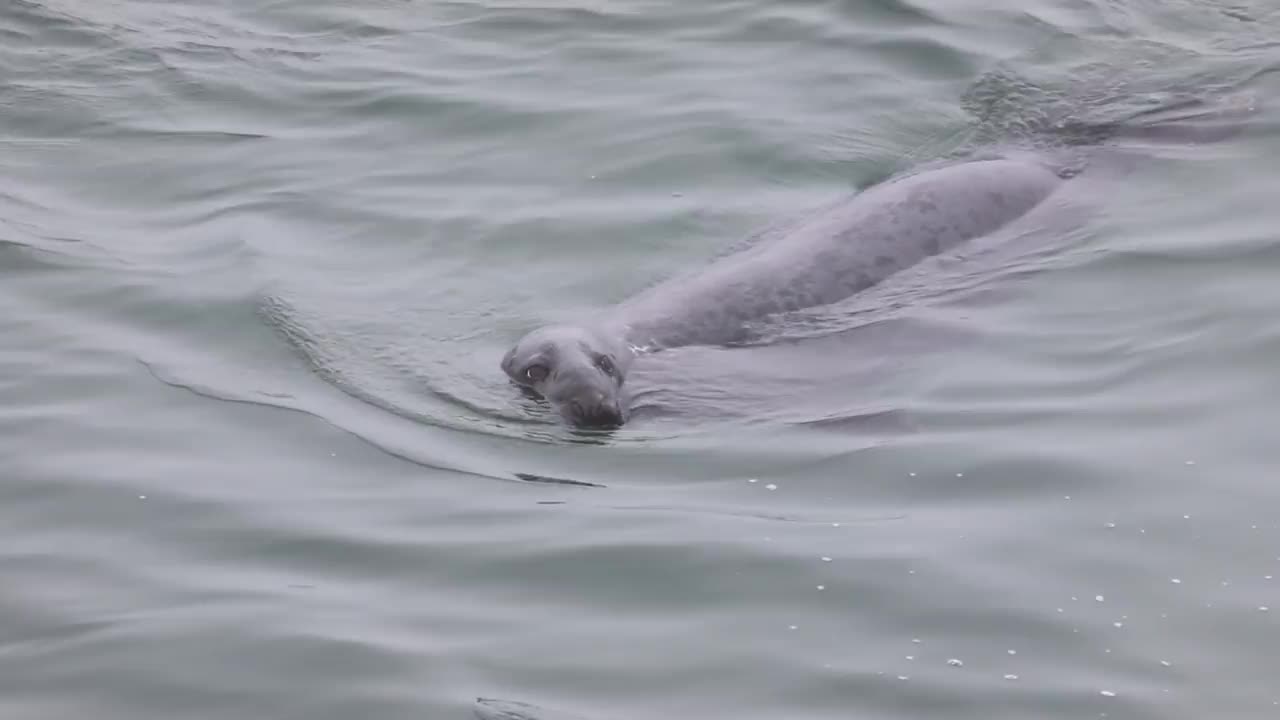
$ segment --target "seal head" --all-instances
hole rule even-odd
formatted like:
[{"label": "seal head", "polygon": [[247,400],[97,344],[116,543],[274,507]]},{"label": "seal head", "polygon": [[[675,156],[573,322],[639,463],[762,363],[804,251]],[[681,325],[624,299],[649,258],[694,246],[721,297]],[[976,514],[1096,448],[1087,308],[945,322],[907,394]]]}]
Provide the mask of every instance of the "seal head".
[{"label": "seal head", "polygon": [[626,418],[622,386],[634,354],[626,344],[599,331],[571,325],[554,325],[540,328],[524,336],[503,358],[501,367],[511,380],[545,399],[572,425],[585,428],[610,428],[622,425]]}]

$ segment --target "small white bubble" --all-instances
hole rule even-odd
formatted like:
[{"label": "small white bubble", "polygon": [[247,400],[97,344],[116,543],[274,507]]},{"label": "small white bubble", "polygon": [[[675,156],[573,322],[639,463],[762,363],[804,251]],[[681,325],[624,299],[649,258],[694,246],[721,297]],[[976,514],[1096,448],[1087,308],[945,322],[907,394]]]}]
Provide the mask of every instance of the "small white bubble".
[{"label": "small white bubble", "polygon": [[1171,667],[1172,663],[1170,661],[1164,660],[1160,660],[1160,664],[1165,667]]},{"label": "small white bubble", "polygon": [[1064,609],[1062,608],[1058,608],[1055,610],[1059,613],[1064,613]]},{"label": "small white bubble", "polygon": [[1105,655],[1106,654],[1110,654],[1112,652],[1111,649],[1108,648],[1104,650]]},{"label": "small white bubble", "polygon": [[911,477],[916,477],[917,475],[918,474],[914,472],[910,472],[909,475]]},{"label": "small white bubble", "polygon": [[1267,606],[1261,606],[1257,609],[1262,612],[1267,612],[1269,611],[1269,607]]},{"label": "small white bubble", "polygon": [[818,585],[816,586],[817,590],[822,591],[826,589],[825,586],[826,585]]},{"label": "small white bubble", "polygon": [[910,570],[909,569],[908,574],[912,575],[916,574],[916,571],[914,570]]},{"label": "small white bubble", "polygon": [[767,490],[776,490],[778,486],[775,484],[770,483],[765,486]]},{"label": "small white bubble", "polygon": [[1118,621],[1117,621],[1113,623],[1114,627],[1119,628],[1123,627],[1123,623]]},{"label": "small white bubble", "polygon": [[798,628],[798,626],[794,625],[790,625],[789,628],[791,630],[797,630]]},{"label": "small white bubble", "polygon": [[947,660],[947,665],[955,667],[962,667],[963,663],[960,659],[956,658],[952,658]]},{"label": "small white bubble", "polygon": [[138,495],[139,499],[143,500],[147,499],[147,496],[145,495]]},{"label": "small white bubble", "polygon": [[1196,464],[1197,463],[1193,460],[1186,460],[1184,465],[1192,466]]},{"label": "small white bubble", "polygon": [[1003,679],[1010,681],[1015,681],[1019,679],[1017,674],[1005,674]]},{"label": "small white bubble", "polygon": [[1102,696],[1109,697],[1115,697],[1116,693],[1112,691],[1106,690],[1101,690],[1100,693]]},{"label": "small white bubble", "polygon": [[956,472],[956,477],[960,478],[964,477],[964,473],[960,472],[958,472],[957,474]]},{"label": "small white bubble", "polygon": [[1109,529],[1113,529],[1116,527],[1116,523],[1112,522],[1105,523],[1105,527]]},{"label": "small white bubble", "polygon": [[909,680],[909,676],[904,675],[901,675],[897,676],[897,679],[901,681],[905,681]]},{"label": "small white bubble", "polygon": [[909,661],[913,661],[915,658],[914,656],[908,655],[909,656],[905,656],[905,659]]},{"label": "small white bubble", "polygon": [[1270,575],[1265,575],[1264,578],[1266,580],[1272,580],[1274,576]]},{"label": "small white bubble", "polygon": [[920,644],[922,641],[918,638],[914,638],[910,641],[914,644]]},{"label": "small white bubble", "polygon": [[1070,499],[1071,501],[1071,496],[1067,495],[1069,496],[1064,496],[1064,499],[1069,501]]},{"label": "small white bubble", "polygon": [[1098,602],[1104,602],[1105,600],[1104,596],[1102,595],[1096,595],[1094,599]]},{"label": "small white bubble", "polygon": [[832,527],[838,528],[841,527],[841,524],[837,522],[833,523],[832,522]]},{"label": "small white bubble", "polygon": [[832,562],[832,558],[827,556],[824,556],[820,559],[824,562]]},{"label": "small white bubble", "polygon": [[1171,578],[1171,583],[1176,584],[1181,584],[1182,580],[1179,578]]},{"label": "small white bubble", "polygon": [[749,483],[757,483],[759,482],[758,478],[750,478],[746,481]]},{"label": "small white bubble", "polygon": [[1184,514],[1183,519],[1189,520],[1190,518],[1191,520],[1191,515],[1187,514]]},{"label": "small white bubble", "polygon": [[1007,653],[1012,656],[1017,654],[1017,651],[1013,649],[1008,649]]}]

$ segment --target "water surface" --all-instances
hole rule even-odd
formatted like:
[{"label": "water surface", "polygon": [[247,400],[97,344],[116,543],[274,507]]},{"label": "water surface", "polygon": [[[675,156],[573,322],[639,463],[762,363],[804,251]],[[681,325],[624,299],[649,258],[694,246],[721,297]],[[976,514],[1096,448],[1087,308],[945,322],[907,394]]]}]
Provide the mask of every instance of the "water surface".
[{"label": "water surface", "polygon": [[[1280,639],[1277,409],[1280,405],[1280,207],[1276,203],[1278,14],[1265,2],[1041,0],[1000,8],[978,0],[500,2],[9,0],[0,12],[0,569],[0,711],[15,718],[466,718],[475,696],[509,698],[600,720],[662,718],[1262,718],[1276,714],[1275,649]],[[1081,175],[1055,212],[983,247],[940,259],[859,300],[837,333],[820,316],[773,328],[775,341],[744,348],[687,348],[636,366],[637,420],[612,436],[575,436],[511,388],[496,366],[507,346],[535,324],[576,318],[903,169],[991,144],[1034,144],[1143,112],[1244,94],[1263,101],[1250,130],[1223,143],[1128,143],[1122,172]]]}]

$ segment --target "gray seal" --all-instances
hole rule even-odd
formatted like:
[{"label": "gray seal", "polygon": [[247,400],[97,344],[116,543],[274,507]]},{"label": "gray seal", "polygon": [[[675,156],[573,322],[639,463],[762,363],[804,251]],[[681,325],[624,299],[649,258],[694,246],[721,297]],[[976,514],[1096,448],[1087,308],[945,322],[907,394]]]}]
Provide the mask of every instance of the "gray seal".
[{"label": "gray seal", "polygon": [[866,289],[928,257],[992,233],[1028,213],[1057,190],[1070,174],[1054,168],[1036,155],[977,159],[924,170],[885,181],[801,222],[782,233],[655,285],[577,325],[550,325],[533,330],[517,342],[501,361],[502,370],[517,384],[546,399],[571,425],[589,428],[617,427],[626,421],[625,377],[635,359],[643,354],[687,345],[728,344],[745,339],[749,324],[771,315],[834,303]]}]

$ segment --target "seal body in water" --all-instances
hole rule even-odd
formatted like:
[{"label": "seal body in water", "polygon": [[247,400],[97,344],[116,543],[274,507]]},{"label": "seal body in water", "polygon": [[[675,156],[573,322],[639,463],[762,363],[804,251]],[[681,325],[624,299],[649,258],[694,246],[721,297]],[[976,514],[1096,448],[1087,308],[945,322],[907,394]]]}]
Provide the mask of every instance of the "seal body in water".
[{"label": "seal body in water", "polygon": [[1036,155],[964,161],[888,180],[800,223],[781,234],[656,285],[604,311],[582,325],[547,325],[524,336],[502,359],[502,369],[514,381],[546,399],[569,423],[581,427],[611,427],[623,424],[627,413],[623,385],[630,364],[641,354],[685,345],[730,343],[743,339],[749,323],[770,315],[833,303],[866,289],[932,255],[993,232],[1030,212],[1063,185],[1066,176]]}]

